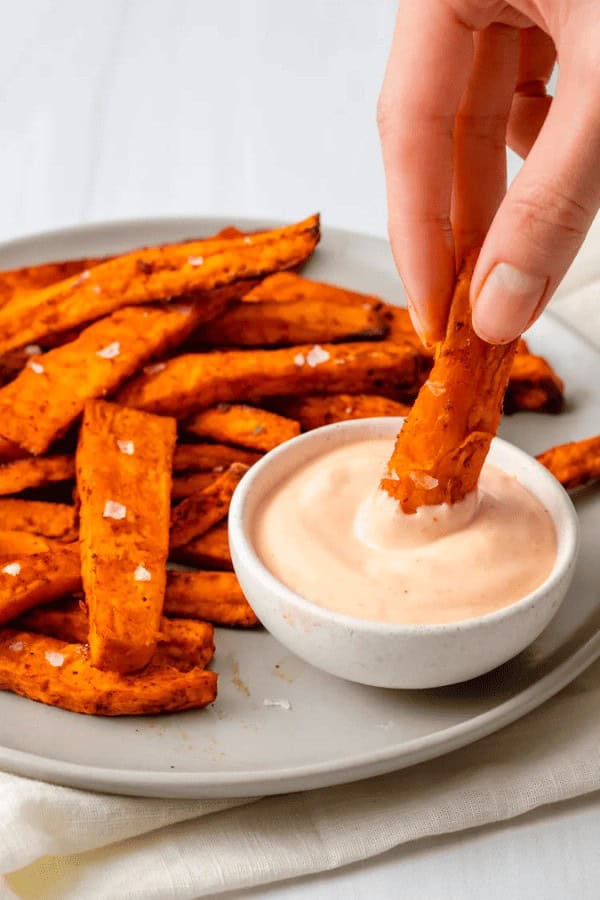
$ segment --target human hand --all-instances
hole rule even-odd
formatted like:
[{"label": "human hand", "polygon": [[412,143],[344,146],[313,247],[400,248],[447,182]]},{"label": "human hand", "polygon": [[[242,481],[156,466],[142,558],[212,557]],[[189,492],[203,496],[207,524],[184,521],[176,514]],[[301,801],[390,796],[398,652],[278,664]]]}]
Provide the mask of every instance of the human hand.
[{"label": "human hand", "polygon": [[[571,264],[600,205],[600,14],[595,0],[406,0],[401,4],[378,109],[378,119],[386,174],[390,240],[396,263],[405,286],[415,327],[428,342],[443,336],[457,265],[471,248],[482,246],[471,287],[474,328],[482,338],[495,343],[507,342],[522,333],[540,314]],[[506,194],[506,142],[527,160]],[[545,89],[558,51],[560,71],[555,98],[547,97]]]}]

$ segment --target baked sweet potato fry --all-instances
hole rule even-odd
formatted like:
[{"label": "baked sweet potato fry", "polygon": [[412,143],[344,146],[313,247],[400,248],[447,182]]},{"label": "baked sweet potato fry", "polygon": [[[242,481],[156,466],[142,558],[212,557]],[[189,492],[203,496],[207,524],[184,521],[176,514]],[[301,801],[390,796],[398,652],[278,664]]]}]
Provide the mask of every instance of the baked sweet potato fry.
[{"label": "baked sweet potato fry", "polygon": [[155,417],[101,401],[89,401],[85,408],[76,457],[77,483],[80,501],[80,534],[82,577],[90,618],[90,659],[93,665],[121,672],[136,671],[147,664],[155,650],[166,580],[165,569],[168,547],[172,459],[176,436],[176,423],[171,419]]},{"label": "baked sweet potato fry", "polygon": [[555,414],[562,412],[564,405],[564,384],[545,358],[530,353],[518,352],[513,360],[509,382],[504,402],[504,412],[509,413],[520,411],[542,412]]},{"label": "baked sweet potato fry", "polygon": [[381,396],[362,394],[355,395],[345,394],[335,395],[312,395],[301,397],[278,398],[276,407],[286,415],[299,421],[304,432],[326,425],[345,420],[386,416],[406,416],[410,408],[408,405]]},{"label": "baked sweet potato fry", "polygon": [[29,454],[21,447],[17,444],[8,440],[0,435],[0,465],[4,463],[20,459],[27,458]]},{"label": "baked sweet potato fry", "polygon": [[195,472],[187,473],[173,477],[171,491],[171,497],[173,501],[178,501],[188,497],[193,494],[204,489],[213,483],[218,476],[218,472],[201,472]]},{"label": "baked sweet potato fry", "polygon": [[255,452],[219,443],[200,443],[196,444],[178,444],[175,449],[173,468],[174,472],[188,471],[201,472],[218,472],[235,462],[243,463],[248,466],[252,465],[260,459],[262,454]]},{"label": "baked sweet potato fry", "polygon": [[557,478],[566,489],[573,489],[584,485],[600,477],[600,434],[593,437],[556,446],[538,455],[537,459]]},{"label": "baked sweet potato fry", "polygon": [[376,306],[367,302],[343,303],[318,298],[284,302],[242,303],[203,326],[194,333],[188,342],[190,346],[227,347],[256,347],[287,346],[306,343],[320,343],[381,338],[387,334],[386,322]]},{"label": "baked sweet potato fry", "polygon": [[0,564],[0,625],[7,623],[33,607],[47,603],[78,589],[81,583],[79,548],[66,545],[62,549],[19,558],[7,563],[3,560]]},{"label": "baked sweet potato fry", "polygon": [[207,621],[217,625],[244,627],[252,627],[259,624],[258,619],[245,598],[234,572],[224,571],[178,571],[170,570],[167,574],[167,589],[164,610],[165,616],[183,616]]},{"label": "baked sweet potato fry", "polygon": [[171,519],[170,544],[171,549],[181,547],[203,534],[227,516],[233,494],[241,479],[249,468],[241,463],[233,463],[224,473],[219,476],[207,487],[183,500],[173,511]]},{"label": "baked sweet potato fry", "polygon": [[5,530],[22,531],[71,542],[77,538],[76,513],[75,507],[66,504],[5,498],[0,500],[0,527]]},{"label": "baked sweet potato fry", "polygon": [[518,341],[496,347],[481,340],[472,329],[469,295],[470,282],[476,257],[473,253],[459,273],[445,337],[428,380],[421,390],[400,431],[387,472],[381,483],[382,488],[397,500],[405,513],[414,513],[421,506],[458,502],[474,489],[501,416],[502,403]]},{"label": "baked sweet potato fry", "polygon": [[3,565],[8,562],[12,562],[26,556],[31,556],[36,554],[45,553],[54,548],[64,548],[63,544],[48,538],[23,531],[0,530],[0,559],[4,560]]},{"label": "baked sweet potato fry", "polygon": [[265,452],[300,434],[300,426],[298,422],[266,410],[242,404],[221,404],[215,407],[204,410],[195,415],[185,423],[184,428],[186,432],[201,438],[208,438],[254,450]]},{"label": "baked sweet potato fry", "polygon": [[275,302],[279,303],[290,302],[306,302],[317,301],[334,304],[343,304],[355,307],[368,306],[372,309],[379,309],[383,307],[383,303],[379,297],[354,291],[335,285],[305,278],[294,272],[279,272],[263,279],[252,291],[245,295],[244,302],[253,303]]},{"label": "baked sweet potato fry", "polygon": [[55,261],[8,270],[0,271],[0,307],[13,298],[15,294],[25,293],[39,290],[79,274],[85,270],[105,261],[106,257],[92,257],[69,260]]},{"label": "baked sweet potato fry", "polygon": [[211,302],[200,310],[192,306],[175,304],[161,308],[132,307],[123,309],[85,329],[75,341],[50,351],[42,357],[33,357],[15,381],[0,390],[0,428],[4,436],[26,448],[30,453],[41,454],[65,432],[80,414],[87,399],[103,396],[115,389],[151,357],[163,352],[184,338],[199,316],[222,305]]},{"label": "baked sweet potato fry", "polygon": [[253,278],[298,265],[310,256],[319,240],[319,216],[313,216],[299,223],[248,237],[216,238],[139,250],[113,258],[73,277],[34,292],[16,296],[0,309],[0,353],[40,339],[50,332],[61,331],[113,313],[120,308],[185,295],[199,291],[208,292],[238,280]]},{"label": "baked sweet potato fry", "polygon": [[383,341],[345,344],[305,345],[285,349],[234,351],[184,355],[170,359],[159,373],[139,375],[118,393],[119,402],[132,407],[167,415],[182,417],[221,403],[256,401],[269,396],[315,393],[364,392],[382,394],[401,400],[415,396],[430,363],[416,347],[409,343],[397,344]]},{"label": "baked sweet potato fry", "polygon": [[96,669],[88,658],[86,645],[68,643],[43,635],[11,629],[0,630],[0,690],[6,690],[46,704],[79,713],[111,716],[126,715],[148,715],[204,707],[215,700],[218,674],[196,667],[185,672],[170,666],[151,666],[146,672],[130,675]]},{"label": "baked sweet potato fry", "polygon": [[73,479],[75,475],[75,462],[73,456],[63,455],[51,456],[18,460],[0,465],[0,496],[20,493],[26,489],[44,486],[52,483],[66,481]]},{"label": "baked sweet potato fry", "polygon": [[[214,627],[207,622],[181,618],[161,619],[157,648],[149,665],[171,665],[178,668],[198,666],[204,668],[214,656]],[[59,605],[33,609],[20,618],[18,624],[19,629],[42,634],[70,643],[87,643],[89,623],[86,607],[75,600],[69,600]]]},{"label": "baked sweet potato fry", "polygon": [[204,534],[182,547],[175,548],[171,554],[172,559],[176,562],[211,570],[223,570],[232,571],[233,567],[229,547],[227,522],[220,522]]}]

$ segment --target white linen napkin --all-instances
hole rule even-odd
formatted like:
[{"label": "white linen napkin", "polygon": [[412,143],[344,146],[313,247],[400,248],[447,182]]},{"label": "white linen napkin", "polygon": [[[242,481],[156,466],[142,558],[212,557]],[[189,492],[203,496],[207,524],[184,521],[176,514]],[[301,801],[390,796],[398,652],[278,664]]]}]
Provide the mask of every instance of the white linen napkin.
[{"label": "white linen napkin", "polygon": [[[18,897],[24,900],[103,900],[125,896],[134,900],[186,900],[330,869],[378,854],[401,843],[511,818],[535,808],[600,789],[600,661],[544,706],[498,733],[445,757],[396,773],[345,786],[257,800],[171,801],[108,796],[49,785],[0,772],[0,898]],[[600,217],[554,302],[554,312],[600,346]]]}]

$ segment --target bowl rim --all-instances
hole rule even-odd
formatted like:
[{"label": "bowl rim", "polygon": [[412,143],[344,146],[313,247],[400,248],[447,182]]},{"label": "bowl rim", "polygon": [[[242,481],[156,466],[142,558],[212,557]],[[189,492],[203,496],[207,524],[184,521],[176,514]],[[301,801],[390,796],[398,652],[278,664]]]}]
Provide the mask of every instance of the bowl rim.
[{"label": "bowl rim", "polygon": [[[556,560],[548,576],[538,587],[517,601],[483,615],[444,623],[391,623],[356,617],[321,606],[305,598],[290,588],[272,573],[262,561],[253,545],[245,520],[251,495],[274,460],[284,458],[301,445],[322,441],[325,436],[334,434],[343,435],[354,432],[357,439],[384,436],[382,432],[389,431],[391,437],[395,437],[405,418],[389,416],[347,420],[319,427],[288,440],[270,451],[249,469],[236,488],[230,507],[228,531],[234,565],[237,570],[236,557],[253,574],[267,594],[276,595],[299,613],[308,614],[326,624],[371,634],[396,636],[441,635],[466,632],[500,623],[517,617],[526,609],[552,593],[554,587],[564,579],[576,563],[579,543],[579,529],[577,515],[570,497],[558,480],[540,463],[524,450],[499,437],[493,437],[492,446],[500,447],[514,456],[536,473],[547,491],[554,494],[563,518],[563,526],[560,532],[556,525],[556,518],[548,508],[547,503],[528,483],[521,482],[546,508],[555,525],[557,544]],[[333,449],[337,445],[332,443],[328,449]]]}]

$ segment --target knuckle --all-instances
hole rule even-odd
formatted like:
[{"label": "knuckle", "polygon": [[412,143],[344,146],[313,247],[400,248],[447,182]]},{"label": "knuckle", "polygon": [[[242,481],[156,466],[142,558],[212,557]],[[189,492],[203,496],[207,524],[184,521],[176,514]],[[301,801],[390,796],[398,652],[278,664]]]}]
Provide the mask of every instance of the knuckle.
[{"label": "knuckle", "polygon": [[558,232],[565,240],[579,243],[585,235],[593,217],[593,211],[553,184],[540,184],[530,188],[524,193],[515,198],[514,208],[520,229],[531,236],[546,231]]}]

